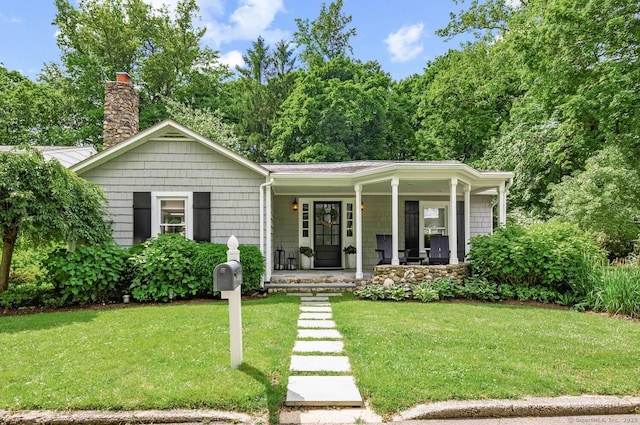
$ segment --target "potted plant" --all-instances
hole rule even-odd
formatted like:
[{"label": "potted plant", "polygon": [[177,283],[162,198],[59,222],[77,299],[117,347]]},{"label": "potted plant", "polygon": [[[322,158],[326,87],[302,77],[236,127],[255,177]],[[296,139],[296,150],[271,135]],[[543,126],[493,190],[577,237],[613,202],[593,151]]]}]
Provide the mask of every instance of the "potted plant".
[{"label": "potted plant", "polygon": [[346,256],[346,268],[351,269],[355,268],[355,259],[356,249],[353,245],[349,245],[345,247],[344,246],[343,251]]},{"label": "potted plant", "polygon": [[309,270],[311,267],[311,260],[315,253],[311,247],[304,246],[300,246],[300,255],[301,253],[300,261],[300,265],[301,269],[305,270]]}]

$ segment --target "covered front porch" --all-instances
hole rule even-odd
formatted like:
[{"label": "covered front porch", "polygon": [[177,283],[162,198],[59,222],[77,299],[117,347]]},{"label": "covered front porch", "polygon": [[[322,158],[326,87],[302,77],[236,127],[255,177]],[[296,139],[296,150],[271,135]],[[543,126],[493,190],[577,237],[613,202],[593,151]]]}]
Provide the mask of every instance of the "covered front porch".
[{"label": "covered front porch", "polygon": [[[392,266],[400,265],[407,256],[412,257],[415,266],[428,263],[430,254],[430,241],[434,234],[446,238],[449,247],[445,264],[456,265],[464,260],[472,236],[492,233],[494,220],[500,225],[506,222],[506,196],[513,177],[512,173],[479,171],[458,162],[408,162],[364,161],[360,162],[321,164],[269,164],[264,166],[272,172],[261,191],[263,219],[261,223],[261,247],[267,260],[265,281],[270,282],[281,277],[293,267],[299,274],[302,261],[299,247],[310,247],[314,252],[312,268],[330,275],[341,273],[353,274],[353,280],[361,280],[374,275],[374,267],[380,263],[379,236],[384,234],[390,241],[390,257],[386,262]],[[348,246],[356,247],[351,259],[345,251]],[[282,255],[288,260],[282,264]]]}]

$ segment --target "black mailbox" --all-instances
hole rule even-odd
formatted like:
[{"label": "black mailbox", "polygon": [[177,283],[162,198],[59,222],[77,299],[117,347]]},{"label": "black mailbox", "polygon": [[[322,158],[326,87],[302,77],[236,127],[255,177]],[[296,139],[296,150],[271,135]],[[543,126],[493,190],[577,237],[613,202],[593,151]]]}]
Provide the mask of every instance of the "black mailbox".
[{"label": "black mailbox", "polygon": [[220,264],[215,268],[213,278],[213,287],[214,291],[232,291],[242,284],[242,267],[240,262],[233,260]]}]

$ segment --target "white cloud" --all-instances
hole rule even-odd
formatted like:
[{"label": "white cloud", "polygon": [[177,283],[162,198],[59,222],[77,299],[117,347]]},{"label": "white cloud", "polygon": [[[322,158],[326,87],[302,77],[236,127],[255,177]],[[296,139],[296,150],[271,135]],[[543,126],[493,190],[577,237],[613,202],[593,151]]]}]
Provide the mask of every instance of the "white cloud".
[{"label": "white cloud", "polygon": [[506,0],[505,3],[508,6],[513,8],[517,8],[521,6],[522,5],[521,0]]},{"label": "white cloud", "polygon": [[284,31],[276,29],[268,29],[277,13],[284,10],[283,0],[239,0],[238,6],[230,15],[227,22],[220,22],[214,19],[210,19],[206,22],[207,30],[205,37],[218,46],[222,44],[237,40],[255,40],[259,35],[263,36],[268,43],[272,43],[280,39],[288,37],[288,33]]},{"label": "white cloud", "polygon": [[242,57],[242,52],[234,50],[220,56],[219,61],[221,63],[228,66],[232,71],[235,71],[235,67],[238,66],[242,67],[244,65],[244,61]]},{"label": "white cloud", "polygon": [[424,46],[421,41],[424,28],[424,24],[422,23],[412,25],[405,25],[395,32],[390,34],[384,41],[387,45],[387,49],[391,56],[392,62],[406,62],[415,58],[422,52]]}]

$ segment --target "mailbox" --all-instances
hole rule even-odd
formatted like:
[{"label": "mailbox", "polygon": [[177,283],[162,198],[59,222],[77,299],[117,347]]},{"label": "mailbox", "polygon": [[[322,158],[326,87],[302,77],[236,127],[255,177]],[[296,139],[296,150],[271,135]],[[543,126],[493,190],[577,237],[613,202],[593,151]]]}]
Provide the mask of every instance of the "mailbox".
[{"label": "mailbox", "polygon": [[242,267],[240,262],[233,260],[217,265],[214,271],[213,280],[213,287],[214,291],[232,291],[242,284]]}]

